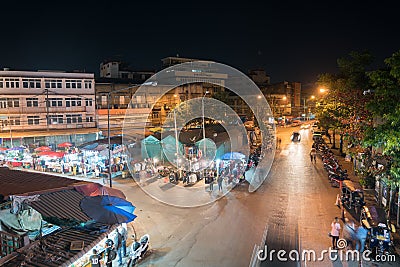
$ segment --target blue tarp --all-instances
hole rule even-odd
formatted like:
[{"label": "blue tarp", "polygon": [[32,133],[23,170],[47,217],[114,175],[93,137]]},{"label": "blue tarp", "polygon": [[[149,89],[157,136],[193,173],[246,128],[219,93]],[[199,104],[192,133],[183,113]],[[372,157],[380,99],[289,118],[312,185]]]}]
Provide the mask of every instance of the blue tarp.
[{"label": "blue tarp", "polygon": [[231,160],[240,159],[244,159],[247,157],[243,154],[238,152],[228,152],[230,153],[226,153],[220,158],[223,160]]},{"label": "blue tarp", "polygon": [[144,159],[149,158],[153,158],[151,159],[158,158],[160,161],[162,157],[162,149],[160,140],[159,140],[153,136],[150,135],[141,141],[141,148],[142,158]]}]

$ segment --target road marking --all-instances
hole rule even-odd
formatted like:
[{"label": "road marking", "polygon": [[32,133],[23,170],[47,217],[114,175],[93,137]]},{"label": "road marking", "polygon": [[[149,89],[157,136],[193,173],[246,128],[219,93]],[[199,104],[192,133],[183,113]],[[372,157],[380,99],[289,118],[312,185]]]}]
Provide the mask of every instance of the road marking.
[{"label": "road marking", "polygon": [[265,229],[263,233],[262,239],[260,245],[257,245],[255,244],[250,262],[249,267],[256,267],[260,266],[261,263],[259,258],[258,257],[258,256],[260,249],[264,249],[266,242],[268,231],[268,224],[266,224]]}]

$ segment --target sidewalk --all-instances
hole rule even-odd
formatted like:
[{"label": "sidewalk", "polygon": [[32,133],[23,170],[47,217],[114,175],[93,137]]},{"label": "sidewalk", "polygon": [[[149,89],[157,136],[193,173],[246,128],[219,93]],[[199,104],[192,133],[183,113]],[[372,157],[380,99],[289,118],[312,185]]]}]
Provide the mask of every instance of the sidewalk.
[{"label": "sidewalk", "polygon": [[[353,161],[346,161],[344,157],[340,153],[338,145],[340,140],[339,140],[340,136],[336,141],[337,148],[331,150],[335,155],[343,169],[347,170],[348,176],[351,181],[356,185],[361,187],[360,182],[359,184],[360,177],[355,174],[354,165]],[[364,199],[367,204],[374,205],[378,205],[375,200],[374,189],[363,189],[364,195]],[[394,244],[397,255],[400,255],[400,232],[399,234],[400,229],[396,227],[396,232],[392,233],[393,239]],[[347,212],[345,216],[351,216],[353,220],[358,223],[359,218],[353,218],[349,212]],[[325,136],[323,136],[325,141],[328,146],[332,146],[329,143],[329,139]]]}]

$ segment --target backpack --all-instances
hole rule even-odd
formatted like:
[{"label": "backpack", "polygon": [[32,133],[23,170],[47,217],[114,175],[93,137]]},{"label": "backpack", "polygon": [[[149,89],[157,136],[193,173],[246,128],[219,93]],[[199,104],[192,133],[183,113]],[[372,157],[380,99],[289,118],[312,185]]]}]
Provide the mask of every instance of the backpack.
[{"label": "backpack", "polygon": [[111,249],[108,253],[108,260],[112,260],[111,261],[116,259],[117,255],[117,253],[115,249]]}]

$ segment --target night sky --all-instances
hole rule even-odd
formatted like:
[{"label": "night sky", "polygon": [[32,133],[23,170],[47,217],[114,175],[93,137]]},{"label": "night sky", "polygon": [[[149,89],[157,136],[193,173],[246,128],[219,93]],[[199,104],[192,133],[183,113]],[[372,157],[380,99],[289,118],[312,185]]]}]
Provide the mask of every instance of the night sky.
[{"label": "night sky", "polygon": [[295,5],[284,1],[273,4],[266,1],[262,4],[257,4],[246,1],[236,5],[233,1],[219,4],[214,2],[194,1],[179,3],[165,1],[161,4],[151,1],[73,1],[2,1],[1,12],[0,66],[18,70],[36,70],[40,69],[65,70],[83,70],[94,73],[98,76],[100,62],[106,59],[120,59],[128,62],[136,70],[158,70],[161,66],[161,57],[176,56],[211,60],[226,64],[247,73],[249,69],[264,68],[271,77],[271,82],[288,81],[298,81],[303,83],[303,87],[311,86],[317,78],[318,74],[336,71],[336,60],[352,51],[369,50],[376,58],[377,65],[400,48],[397,8],[383,2],[360,3],[320,2],[316,4],[306,4],[299,0]]}]

